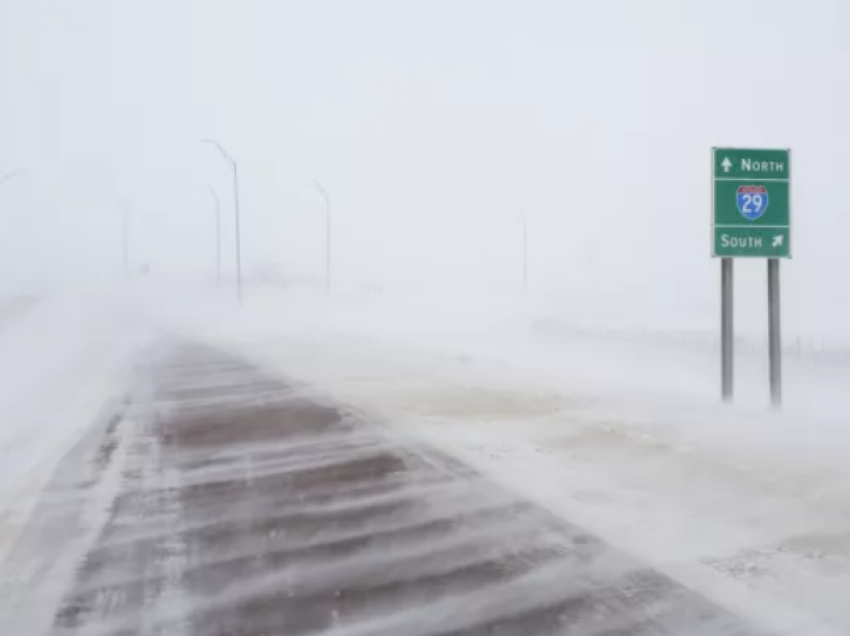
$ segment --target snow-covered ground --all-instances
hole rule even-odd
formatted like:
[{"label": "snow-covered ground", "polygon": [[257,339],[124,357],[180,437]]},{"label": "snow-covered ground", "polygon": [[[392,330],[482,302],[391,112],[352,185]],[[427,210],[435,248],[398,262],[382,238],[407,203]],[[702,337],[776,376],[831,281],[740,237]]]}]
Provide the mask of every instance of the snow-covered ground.
[{"label": "snow-covered ground", "polygon": [[844,591],[850,582],[850,396],[850,366],[830,358],[790,355],[786,362],[786,408],[779,414],[768,407],[765,360],[757,343],[743,351],[738,362],[738,405],[718,405],[718,360],[705,334],[667,340],[640,333],[594,331],[554,319],[552,313],[516,299],[388,298],[249,290],[245,304],[237,306],[229,295],[184,290],[138,290],[113,300],[56,298],[36,301],[0,324],[0,478],[0,543],[9,544],[52,465],[128,384],[129,364],[151,339],[167,337],[196,339],[239,352],[284,376],[296,378],[381,419],[400,434],[418,436],[453,453],[499,481],[646,560],[716,600],[794,633],[816,634],[821,626],[844,634],[850,626]]}]

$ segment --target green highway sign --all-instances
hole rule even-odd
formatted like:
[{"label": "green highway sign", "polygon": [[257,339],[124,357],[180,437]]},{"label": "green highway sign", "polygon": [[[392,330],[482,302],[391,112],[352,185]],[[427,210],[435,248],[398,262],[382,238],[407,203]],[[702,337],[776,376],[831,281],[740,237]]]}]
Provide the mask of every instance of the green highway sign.
[{"label": "green highway sign", "polygon": [[790,245],[790,150],[713,148],[713,256],[725,258],[744,257],[777,258],[789,258],[791,254]]}]

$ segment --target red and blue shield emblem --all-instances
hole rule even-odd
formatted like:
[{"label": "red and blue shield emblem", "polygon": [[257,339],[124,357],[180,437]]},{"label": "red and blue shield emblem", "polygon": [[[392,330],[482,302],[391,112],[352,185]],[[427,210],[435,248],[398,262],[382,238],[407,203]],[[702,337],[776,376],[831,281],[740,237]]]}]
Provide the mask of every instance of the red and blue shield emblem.
[{"label": "red and blue shield emblem", "polygon": [[763,216],[768,207],[769,200],[767,188],[763,186],[750,186],[740,186],[737,191],[736,200],[738,210],[748,221],[754,221]]}]

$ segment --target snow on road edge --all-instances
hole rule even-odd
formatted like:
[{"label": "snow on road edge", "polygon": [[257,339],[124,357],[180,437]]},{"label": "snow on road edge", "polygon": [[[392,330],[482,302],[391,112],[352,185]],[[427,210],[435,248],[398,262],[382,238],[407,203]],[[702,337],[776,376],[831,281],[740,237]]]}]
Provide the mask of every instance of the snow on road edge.
[{"label": "snow on road edge", "polygon": [[149,342],[149,334],[137,327],[128,327],[119,309],[103,299],[60,296],[42,300],[25,315],[0,332],[0,480],[0,563],[24,526],[39,494],[50,478],[57,463],[86,431],[97,422],[103,408],[112,402],[128,386],[134,358]]}]

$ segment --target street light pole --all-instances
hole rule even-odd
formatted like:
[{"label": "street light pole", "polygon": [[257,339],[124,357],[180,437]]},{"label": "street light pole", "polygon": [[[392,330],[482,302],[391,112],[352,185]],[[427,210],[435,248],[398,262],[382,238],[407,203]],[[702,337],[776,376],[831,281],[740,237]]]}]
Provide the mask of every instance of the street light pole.
[{"label": "street light pole", "polygon": [[235,220],[236,262],[237,292],[237,296],[240,303],[243,297],[242,286],[241,247],[241,234],[239,184],[238,167],[236,162],[220,143],[212,139],[205,139],[202,143],[212,144],[218,149],[224,159],[230,164],[233,174],[233,185]]},{"label": "street light pole", "polygon": [[125,201],[118,199],[119,205],[122,211],[122,225],[123,247],[123,272],[125,282],[129,281],[129,208]]},{"label": "street light pole", "polygon": [[221,286],[221,233],[220,210],[220,201],[218,196],[212,186],[210,186],[210,191],[215,201],[215,213],[216,235],[216,264],[217,286]]},{"label": "street light pole", "polygon": [[522,251],[523,285],[523,292],[527,294],[528,288],[528,253],[527,230],[527,220],[525,214],[520,214],[522,226]]},{"label": "street light pole", "polygon": [[329,294],[332,286],[332,220],[330,198],[328,193],[324,187],[315,179],[313,183],[322,195],[325,201],[326,219],[326,289]]}]

